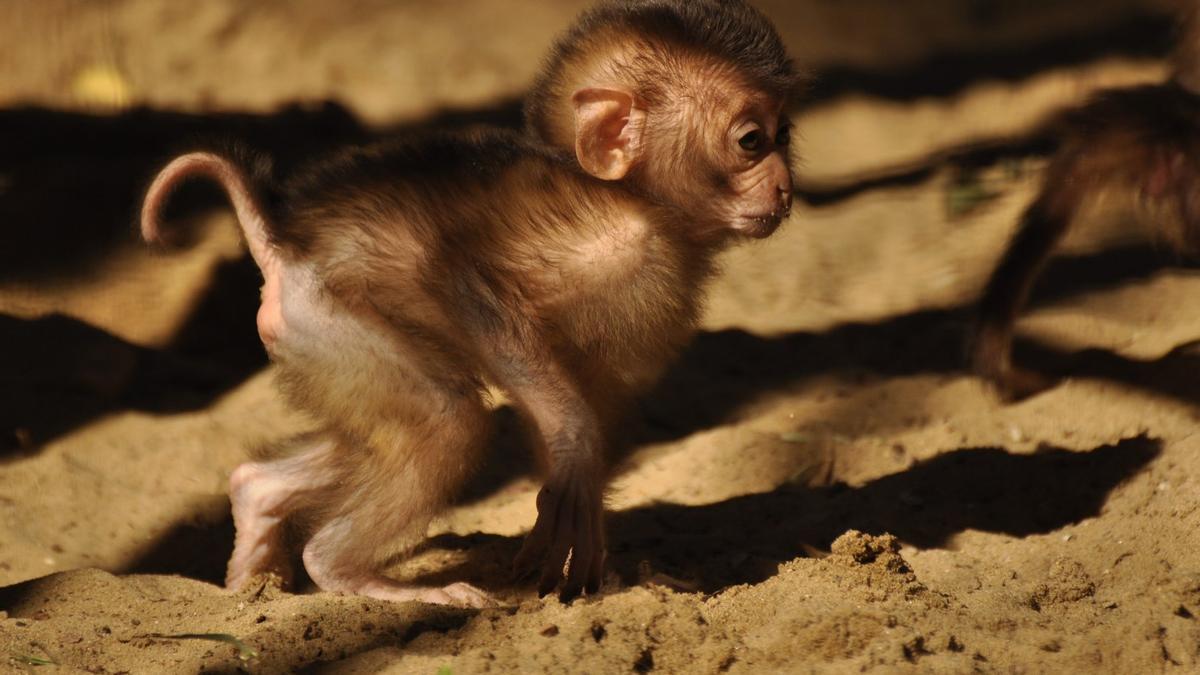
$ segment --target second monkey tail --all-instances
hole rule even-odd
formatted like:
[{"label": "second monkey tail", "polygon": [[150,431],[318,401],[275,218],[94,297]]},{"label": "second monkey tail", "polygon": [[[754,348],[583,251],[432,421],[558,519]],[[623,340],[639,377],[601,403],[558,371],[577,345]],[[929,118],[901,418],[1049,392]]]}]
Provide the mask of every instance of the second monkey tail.
[{"label": "second monkey tail", "polygon": [[160,219],[161,212],[172,191],[186,179],[201,176],[216,181],[226,192],[232,204],[252,257],[261,269],[270,263],[271,218],[265,200],[271,185],[269,162],[261,156],[255,156],[240,147],[227,152],[205,151],[192,152],[177,157],[158,173],[145,195],[140,216],[140,228],[143,239],[151,243],[162,243],[163,235]]}]

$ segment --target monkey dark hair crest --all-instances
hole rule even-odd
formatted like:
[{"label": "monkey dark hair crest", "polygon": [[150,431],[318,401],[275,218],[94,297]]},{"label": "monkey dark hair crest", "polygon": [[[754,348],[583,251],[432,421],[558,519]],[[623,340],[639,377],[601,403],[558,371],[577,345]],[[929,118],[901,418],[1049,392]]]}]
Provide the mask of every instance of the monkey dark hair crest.
[{"label": "monkey dark hair crest", "polygon": [[557,99],[570,94],[563,90],[565,73],[570,67],[623,39],[636,39],[651,50],[660,45],[673,58],[685,55],[710,58],[730,65],[753,85],[784,100],[794,97],[806,79],[795,67],[776,29],[762,13],[741,0],[607,0],[585,12],[553,46],[525,103],[525,120],[535,134],[543,138],[552,137],[546,128],[539,128],[550,116]]}]

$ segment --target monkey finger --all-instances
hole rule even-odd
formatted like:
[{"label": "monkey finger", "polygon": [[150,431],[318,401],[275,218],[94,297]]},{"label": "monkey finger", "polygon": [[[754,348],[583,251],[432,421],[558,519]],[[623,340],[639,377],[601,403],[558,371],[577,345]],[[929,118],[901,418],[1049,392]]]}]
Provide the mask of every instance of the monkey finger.
[{"label": "monkey finger", "polygon": [[589,595],[597,593],[600,589],[602,583],[606,554],[602,548],[592,559],[585,589]]},{"label": "monkey finger", "polygon": [[559,507],[556,511],[556,527],[553,540],[548,555],[543,562],[543,572],[538,588],[539,597],[543,597],[553,591],[562,578],[563,568],[571,551],[573,540],[574,521],[572,512],[578,507],[570,499],[560,498]]},{"label": "monkey finger", "polygon": [[[522,580],[530,578],[541,569],[541,563],[545,556],[548,545],[548,536],[543,535],[536,524],[534,530],[527,535],[525,540],[513,563],[513,575],[515,580]],[[542,526],[541,530],[548,529]]]},{"label": "monkey finger", "polygon": [[604,537],[603,510],[599,509],[594,515],[594,533],[596,548],[591,558],[585,589],[588,594],[593,594],[599,591],[602,581],[606,555],[606,543]]},{"label": "monkey finger", "polygon": [[514,561],[514,575],[519,578],[529,577],[539,569],[540,563],[549,547],[552,534],[555,530],[555,510],[552,504],[553,493],[544,487],[537,496],[537,508],[538,514],[533,527],[524,542]]},{"label": "monkey finger", "polygon": [[587,573],[591,570],[593,557],[596,552],[592,512],[593,510],[589,504],[579,504],[574,510],[574,541],[572,546],[571,561],[566,581],[560,593],[560,601],[568,603],[580,594],[587,579]]}]

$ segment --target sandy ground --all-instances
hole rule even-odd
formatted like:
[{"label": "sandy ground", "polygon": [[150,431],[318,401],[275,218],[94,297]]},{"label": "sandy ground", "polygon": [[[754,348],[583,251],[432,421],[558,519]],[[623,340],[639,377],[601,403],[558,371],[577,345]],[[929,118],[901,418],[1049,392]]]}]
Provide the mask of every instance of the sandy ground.
[{"label": "sandy ground", "polygon": [[1045,152],[1036,130],[1049,115],[1097,88],[1159,79],[1167,33],[1159,2],[960,2],[763,2],[798,56],[819,75],[808,103],[797,109],[803,205],[774,238],[728,254],[699,337],[657,391],[646,398],[611,499],[611,567],[602,593],[566,607],[508,579],[508,565],[533,519],[536,484],[506,408],[488,464],[414,557],[390,566],[396,578],[478,583],[501,599],[501,608],[473,611],[254,587],[232,595],[218,587],[233,540],[225,480],[251,448],[307,425],[279,401],[253,330],[257,280],[228,215],[203,189],[183,196],[178,221],[187,245],[151,253],[135,242],[130,224],[139,189],[160,160],[196,134],[244,134],[288,158],[386,131],[434,124],[516,123],[515,105],[548,42],[584,2],[209,2],[20,0],[0,6],[0,490],[0,672],[174,673],[773,672],[1200,672],[1200,438],[1196,438],[1200,277],[1140,243],[1125,222],[1084,222],[1039,287],[1033,309],[1020,323],[1019,359],[1064,378],[1055,389],[1007,407],[960,367],[968,308],[1036,185]]}]

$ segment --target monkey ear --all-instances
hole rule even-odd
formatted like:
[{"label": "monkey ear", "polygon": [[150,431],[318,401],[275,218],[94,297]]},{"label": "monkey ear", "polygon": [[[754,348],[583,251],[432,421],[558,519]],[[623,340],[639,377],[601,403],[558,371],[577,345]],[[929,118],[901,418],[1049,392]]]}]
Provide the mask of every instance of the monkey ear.
[{"label": "monkey ear", "polygon": [[634,99],[631,93],[617,89],[597,88],[586,88],[575,92],[572,98],[575,112],[576,156],[583,169],[593,176],[605,180],[618,180],[625,176],[637,158],[641,129],[644,112],[634,106]]}]

